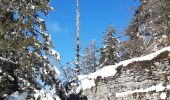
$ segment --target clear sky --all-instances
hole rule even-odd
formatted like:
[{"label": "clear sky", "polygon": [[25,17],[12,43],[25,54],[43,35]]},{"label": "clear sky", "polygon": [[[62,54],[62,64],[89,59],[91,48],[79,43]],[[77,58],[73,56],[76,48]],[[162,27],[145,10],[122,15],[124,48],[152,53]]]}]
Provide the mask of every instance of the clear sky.
[{"label": "clear sky", "polygon": [[[96,40],[98,48],[99,47],[103,46],[101,45],[103,34],[105,31],[109,23],[111,22],[116,29],[117,29],[118,33],[123,33],[123,30],[126,28],[130,21],[133,15],[134,11],[129,8],[133,7],[137,7],[139,4],[139,2],[132,0],[80,0],[80,31],[81,37],[80,35],[81,41],[81,50],[82,52],[83,48],[87,46],[92,40]],[[75,43],[76,29],[75,25],[76,13],[76,0],[51,0],[51,6],[55,7],[54,8],[54,11],[50,12],[48,16],[46,17],[45,18],[47,26],[48,31],[51,35],[52,36],[52,40],[55,46],[55,50],[59,52],[60,53],[62,58],[61,61],[63,65],[67,62],[69,62],[75,58],[75,52],[74,47],[75,49]]]}]

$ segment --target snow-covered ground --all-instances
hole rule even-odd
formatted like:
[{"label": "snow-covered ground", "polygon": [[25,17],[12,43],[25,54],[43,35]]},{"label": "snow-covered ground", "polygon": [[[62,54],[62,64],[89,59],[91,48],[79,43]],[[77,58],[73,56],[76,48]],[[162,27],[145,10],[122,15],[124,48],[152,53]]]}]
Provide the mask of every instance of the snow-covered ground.
[{"label": "snow-covered ground", "polygon": [[[46,92],[42,89],[43,90],[33,90],[35,91],[34,98],[35,96],[35,100],[39,100],[38,98],[40,97],[41,99],[40,100],[60,100],[60,99],[55,93],[51,92]],[[26,100],[26,98],[28,94],[27,92],[22,93],[18,93],[18,91],[15,92],[11,94],[12,95],[7,96],[7,100]]]},{"label": "snow-covered ground", "polygon": [[16,92],[13,93],[9,96],[7,96],[7,100],[26,100],[26,98],[28,94],[27,92],[26,92],[19,94],[17,90]]},{"label": "snow-covered ground", "polygon": [[[110,76],[114,76],[116,74],[117,70],[116,70],[119,66],[123,66],[124,67],[131,63],[138,61],[146,61],[154,59],[156,57],[161,53],[166,51],[170,51],[170,46],[168,47],[166,47],[158,51],[142,57],[139,57],[128,60],[123,61],[115,65],[110,65],[105,67],[100,70],[93,73],[91,73],[88,75],[79,75],[78,77],[81,83],[81,85],[80,85],[82,88],[84,90],[92,87],[95,86],[95,79],[99,76],[103,77],[102,78]],[[80,89],[79,87],[78,89]]]}]

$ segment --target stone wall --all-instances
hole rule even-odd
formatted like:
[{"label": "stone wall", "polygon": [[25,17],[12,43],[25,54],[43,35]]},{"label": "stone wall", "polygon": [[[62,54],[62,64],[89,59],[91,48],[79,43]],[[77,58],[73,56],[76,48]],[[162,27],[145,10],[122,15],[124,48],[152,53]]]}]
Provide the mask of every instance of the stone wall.
[{"label": "stone wall", "polygon": [[[120,65],[117,69],[117,71],[116,75],[109,77],[103,78],[103,79],[99,77],[95,80],[96,82],[96,86],[91,88],[91,89],[84,90],[83,94],[87,96],[88,100],[159,100],[163,99],[170,100],[170,86],[169,88],[170,82],[170,52],[168,51],[164,51],[166,52],[163,52],[153,59],[149,61],[137,61],[130,64],[124,67]],[[162,88],[156,87],[156,89],[155,90],[150,88],[152,88],[159,85]],[[123,92],[127,92],[126,94],[122,95],[120,94]],[[147,88],[149,88],[152,90],[147,90]]]}]

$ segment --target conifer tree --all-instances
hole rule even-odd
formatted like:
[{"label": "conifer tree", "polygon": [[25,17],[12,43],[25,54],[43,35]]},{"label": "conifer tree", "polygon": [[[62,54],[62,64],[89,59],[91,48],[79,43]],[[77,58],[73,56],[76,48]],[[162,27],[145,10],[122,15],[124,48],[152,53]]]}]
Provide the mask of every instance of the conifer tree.
[{"label": "conifer tree", "polygon": [[[39,1],[35,0],[1,0],[0,3],[0,99],[4,98],[12,93],[16,91],[25,91],[29,93],[28,98],[32,98],[35,90],[41,88],[41,85],[48,85],[52,87],[58,87],[58,81],[59,83],[58,77],[57,70],[49,60],[48,58],[52,56],[59,60],[59,54],[53,50],[53,44],[51,43],[50,36],[47,32],[45,25],[45,21],[41,19],[39,14],[43,12],[46,16],[50,10],[53,10],[49,5],[49,0],[43,0]],[[40,84],[43,82],[45,84]]]},{"label": "conifer tree", "polygon": [[84,52],[82,61],[82,65],[83,69],[82,67],[82,73],[87,74],[91,73],[96,71],[98,67],[96,66],[98,66],[97,61],[97,52],[96,45],[96,41],[92,41],[92,42],[89,46],[84,49]]},{"label": "conifer tree", "polygon": [[114,36],[116,33],[116,31],[114,27],[110,24],[108,27],[106,32],[104,32],[105,36],[103,37],[104,39],[103,44],[106,45],[102,48],[101,49],[100,53],[101,51],[99,62],[100,66],[103,67],[109,65],[113,65],[118,62],[118,54],[117,50],[118,42],[119,42],[117,38]]}]

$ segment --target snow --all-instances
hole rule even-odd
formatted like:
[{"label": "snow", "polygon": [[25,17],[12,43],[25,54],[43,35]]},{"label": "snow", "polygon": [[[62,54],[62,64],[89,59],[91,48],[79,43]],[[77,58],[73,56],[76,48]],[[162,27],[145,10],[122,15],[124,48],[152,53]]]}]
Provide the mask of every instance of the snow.
[{"label": "snow", "polygon": [[47,56],[43,56],[44,59],[47,59]]},{"label": "snow", "polygon": [[19,78],[17,79],[23,83],[25,87],[20,88],[23,90],[27,87],[30,86],[30,82],[29,81],[22,78],[17,77]]},{"label": "snow", "polygon": [[88,77],[92,79],[94,79],[98,77],[96,76],[106,77],[110,76],[114,76],[116,74],[116,70],[117,66],[111,65],[106,67],[105,67],[98,71],[94,73],[90,73]]},{"label": "snow", "polygon": [[166,88],[169,89],[170,89],[170,85],[167,85]]},{"label": "snow", "polygon": [[11,75],[8,75],[6,76],[10,79],[8,80],[14,81],[14,79]]},{"label": "snow", "polygon": [[54,10],[54,8],[53,7],[49,7],[52,9],[50,10]]},{"label": "snow", "polygon": [[11,32],[12,35],[13,33],[13,35],[17,33],[15,32]]},{"label": "snow", "polygon": [[53,100],[53,98],[50,93],[47,93],[45,97],[46,98],[41,99],[44,100]]},{"label": "snow", "polygon": [[39,22],[44,22],[44,20],[38,17],[37,20]]},{"label": "snow", "polygon": [[79,79],[81,84],[81,88],[84,90],[92,87],[95,86],[94,80],[89,78],[88,75],[79,75],[78,78]]},{"label": "snow", "polygon": [[44,92],[46,91],[42,89],[40,90],[33,90],[35,91],[34,98],[35,96],[35,100],[38,100],[39,96],[41,99],[39,100],[60,100],[60,99],[53,91],[53,90],[49,92]]},{"label": "snow", "polygon": [[[116,97],[122,97],[127,95],[136,93],[141,92],[147,92],[154,91],[159,92],[163,91],[169,87],[169,86],[166,87],[162,85],[162,83],[159,84],[155,86],[152,86],[145,89],[143,89],[143,88],[131,91],[122,92],[120,93],[116,93]],[[162,95],[164,96],[163,93]]]},{"label": "snow", "polygon": [[166,99],[166,93],[161,93],[160,98],[162,99]]},{"label": "snow", "polygon": [[35,9],[35,6],[33,5],[32,4],[31,9]]},{"label": "snow", "polygon": [[[46,76],[48,73],[46,69],[43,69],[43,72]],[[42,74],[42,69],[41,72]]]},{"label": "snow", "polygon": [[165,39],[169,37],[167,35],[163,35],[161,36]]},{"label": "snow", "polygon": [[50,55],[55,56],[57,60],[60,60],[61,58],[60,54],[56,51],[53,49],[52,48],[49,52]]},{"label": "snow", "polygon": [[[168,47],[166,47],[158,51],[142,57],[135,58],[128,60],[123,61],[115,65],[111,65],[104,67],[100,70],[93,73],[91,73],[88,75],[79,75],[78,77],[81,82],[81,85],[83,89],[84,90],[92,87],[95,86],[95,79],[99,76],[103,77],[102,78],[106,77],[113,76],[117,73],[117,70],[116,69],[121,66],[125,67],[126,66],[131,63],[138,61],[146,61],[151,60],[157,56],[161,53],[166,51],[170,51],[170,46]],[[161,89],[163,88],[158,88]]]},{"label": "snow", "polygon": [[88,88],[94,87],[95,85],[95,83],[93,79],[85,79],[81,81],[82,89],[84,90]]},{"label": "snow", "polygon": [[55,65],[53,68],[53,70],[57,73],[58,77],[57,75],[58,79],[60,76],[60,72],[56,67]]},{"label": "snow", "polygon": [[131,59],[129,60],[124,61],[118,64],[124,65],[122,66],[127,66],[129,64],[133,62],[140,61],[144,61],[151,60],[157,56],[161,53],[166,51],[170,51],[170,46],[168,47],[166,47],[158,51],[145,56]]},{"label": "snow", "polygon": [[17,63],[12,61],[12,60],[6,58],[0,57],[0,60],[9,62],[14,64],[18,64]]},{"label": "snow", "polygon": [[9,96],[7,96],[7,100],[26,100],[26,98],[28,94],[27,92],[26,92],[19,94],[17,90],[16,92],[13,93]]},{"label": "snow", "polygon": [[72,88],[69,92],[68,94],[76,94],[80,93],[81,90],[82,92],[82,87],[80,81],[78,80],[73,80],[75,81],[70,84]]},{"label": "snow", "polygon": [[0,68],[0,73],[2,73],[2,68]]}]

